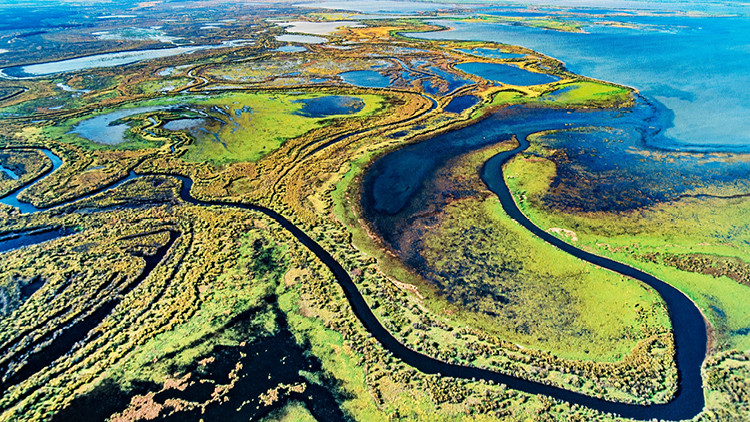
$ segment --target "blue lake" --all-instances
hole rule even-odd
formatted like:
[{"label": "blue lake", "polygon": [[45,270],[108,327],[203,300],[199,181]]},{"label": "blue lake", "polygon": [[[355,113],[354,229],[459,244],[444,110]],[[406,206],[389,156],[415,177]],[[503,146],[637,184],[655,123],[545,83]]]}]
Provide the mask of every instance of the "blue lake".
[{"label": "blue lake", "polygon": [[447,112],[456,113],[458,114],[471,107],[479,103],[479,98],[475,96],[469,95],[459,96],[452,99],[450,103],[443,109]]},{"label": "blue lake", "polygon": [[491,81],[520,86],[526,86],[542,84],[558,81],[559,77],[540,73],[531,72],[512,65],[493,63],[467,62],[455,66],[457,69]]},{"label": "blue lake", "polygon": [[673,113],[673,123],[667,123],[666,137],[655,147],[686,150],[750,150],[750,90],[744,89],[750,82],[750,19],[746,17],[630,16],[610,18],[638,26],[630,28],[586,26],[586,33],[571,33],[499,24],[436,21],[436,23],[453,27],[452,31],[418,34],[412,36],[427,39],[481,40],[521,45],[562,60],[572,72],[634,87],[648,98],[657,100],[666,106],[666,113]]},{"label": "blue lake", "polygon": [[295,113],[306,117],[318,118],[336,115],[347,115],[354,114],[362,110],[365,105],[364,101],[360,98],[347,96],[337,96],[326,96],[299,100],[295,102],[303,103],[303,107]]},{"label": "blue lake", "polygon": [[375,71],[369,70],[362,70],[358,71],[354,71],[344,72],[339,74],[343,81],[349,84],[361,87],[376,88],[384,88],[390,86],[390,79],[387,77]]},{"label": "blue lake", "polygon": [[245,40],[233,40],[214,45],[185,46],[162,49],[148,49],[99,54],[70,59],[51,62],[6,68],[0,70],[0,77],[12,78],[28,78],[61,73],[78,71],[95,68],[102,68],[126,65],[142,61],[179,55],[191,54],[201,50],[252,45],[253,41]]}]

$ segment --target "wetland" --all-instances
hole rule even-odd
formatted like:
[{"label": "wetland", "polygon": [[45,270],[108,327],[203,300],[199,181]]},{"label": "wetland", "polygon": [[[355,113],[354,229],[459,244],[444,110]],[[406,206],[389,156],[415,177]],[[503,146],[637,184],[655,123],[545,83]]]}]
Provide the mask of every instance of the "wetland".
[{"label": "wetland", "polygon": [[[699,128],[684,123],[691,110],[669,99],[706,105],[697,74],[678,87],[667,73],[659,89],[655,77],[627,57],[661,52],[674,60],[694,36],[717,37],[719,21],[730,23],[712,58],[740,36],[745,17],[647,10],[390,2],[328,2],[300,7],[281,2],[247,5],[217,1],[162,9],[151,4],[1,7],[0,40],[10,40],[0,59],[6,79],[0,80],[0,376],[0,418],[38,420],[248,419],[253,420],[735,420],[747,417],[750,333],[748,266],[750,163],[741,137],[701,143],[682,134]],[[635,49],[614,62],[602,46],[618,39]],[[44,32],[33,32],[21,19],[41,12]],[[742,65],[735,69],[705,68],[712,78],[731,77]],[[639,51],[632,43],[635,35],[649,42]],[[734,130],[740,128],[729,112],[723,122]]]}]

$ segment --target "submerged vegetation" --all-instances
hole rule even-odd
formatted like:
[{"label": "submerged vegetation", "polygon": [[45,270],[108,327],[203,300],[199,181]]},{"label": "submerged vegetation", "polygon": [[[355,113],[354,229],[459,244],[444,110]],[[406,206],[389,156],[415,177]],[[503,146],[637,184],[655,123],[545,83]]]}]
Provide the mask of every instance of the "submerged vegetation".
[{"label": "submerged vegetation", "polygon": [[[0,420],[150,420],[155,418],[280,420],[615,420],[619,417],[551,397],[520,392],[505,384],[423,373],[401,361],[367,331],[326,263],[266,212],[231,205],[265,206],[303,231],[342,265],[384,328],[406,347],[444,362],[485,369],[611,401],[645,404],[668,403],[678,386],[672,326],[663,299],[645,284],[580,260],[544,242],[511,219],[482,179],[482,166],[494,155],[517,146],[513,132],[445,152],[445,161],[400,167],[400,172],[430,174],[421,186],[396,186],[391,194],[405,196],[403,210],[385,217],[378,226],[362,201],[372,163],[391,152],[499,116],[539,109],[571,113],[615,110],[627,115],[642,100],[632,89],[573,74],[559,61],[522,47],[489,43],[414,40],[408,33],[439,29],[416,19],[367,19],[324,35],[328,41],[287,50],[275,37],[285,31],[272,19],[315,21],[350,19],[277,5],[260,5],[252,12],[233,4],[225,11],[187,10],[202,17],[180,29],[169,23],[165,29],[186,40],[201,41],[201,26],[214,26],[219,40],[250,38],[250,42],[127,65],[0,82],[0,197],[32,184],[17,197],[40,208],[34,214],[0,203],[0,243],[29,231],[64,229],[65,235],[4,253],[0,273]],[[667,153],[644,148],[629,131],[615,128],[541,127],[530,137],[531,147],[511,160],[502,172],[519,208],[539,227],[580,248],[638,267],[678,288],[693,300],[710,323],[710,351],[702,372],[708,405],[696,421],[747,417],[750,334],[750,269],[746,155]],[[465,63],[500,65],[545,78],[543,83],[514,84],[461,71]],[[131,30],[126,41],[97,38],[98,52],[154,47],[165,41],[150,31]],[[581,29],[552,19],[475,18],[570,31]],[[40,148],[49,149],[64,162],[55,172]],[[164,12],[157,12],[142,25],[163,24]],[[75,30],[67,36],[74,41],[89,36]]]}]

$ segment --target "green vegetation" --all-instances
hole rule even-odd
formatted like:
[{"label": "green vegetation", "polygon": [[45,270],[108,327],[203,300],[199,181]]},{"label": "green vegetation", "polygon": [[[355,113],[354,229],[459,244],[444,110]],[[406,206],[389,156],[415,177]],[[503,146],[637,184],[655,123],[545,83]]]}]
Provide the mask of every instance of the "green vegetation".
[{"label": "green vegetation", "polygon": [[632,94],[630,90],[622,87],[597,82],[585,81],[569,83],[555,86],[555,91],[546,94],[541,97],[541,100],[548,101],[561,106],[596,106],[600,107],[613,106],[624,107],[632,102]]},{"label": "green vegetation", "polygon": [[[750,326],[750,315],[744,304],[750,296],[750,288],[731,278],[726,270],[722,273],[719,262],[731,262],[744,268],[750,257],[746,249],[746,240],[750,234],[750,227],[745,217],[750,211],[750,203],[745,198],[725,199],[718,198],[688,199],[659,205],[625,214],[605,213],[574,214],[552,210],[543,205],[542,198],[556,174],[554,163],[538,157],[539,146],[534,149],[534,159],[520,156],[509,163],[505,170],[506,180],[523,212],[544,230],[553,227],[565,228],[576,235],[576,245],[642,269],[674,285],[697,303],[713,326],[715,347],[721,350],[737,349],[746,350],[750,345],[750,333],[746,332],[746,327]],[[663,263],[662,256],[673,257],[672,263]],[[679,264],[687,260],[693,264],[689,266]],[[695,253],[704,258],[696,262]],[[567,241],[571,241],[570,237],[560,236]]]},{"label": "green vegetation", "polygon": [[[471,123],[500,108],[521,103],[537,107],[621,107],[632,102],[631,90],[571,74],[559,61],[520,47],[477,42],[419,41],[397,34],[436,28],[415,18],[367,22],[363,28],[344,28],[326,45],[309,45],[300,53],[277,52],[275,17],[289,19],[288,9],[261,9],[260,16],[217,27],[217,39],[235,39],[239,27],[256,44],[155,60],[115,69],[98,69],[64,78],[41,78],[24,81],[29,90],[2,102],[0,144],[0,164],[24,174],[16,183],[0,175],[0,194],[25,183],[50,165],[34,147],[50,147],[65,165],[26,190],[20,199],[47,206],[64,203],[101,189],[103,193],[44,212],[25,215],[0,205],[0,234],[50,227],[75,228],[75,234],[4,254],[0,272],[0,367],[3,375],[0,420],[73,420],[84,411],[93,418],[127,421],[161,417],[218,419],[312,420],[311,404],[330,397],[341,412],[355,420],[475,421],[508,420],[610,421],[619,419],[545,397],[522,394],[503,385],[424,374],[396,359],[362,326],[328,269],[291,235],[261,213],[228,207],[187,205],[179,199],[179,182],[168,174],[189,176],[195,199],[263,205],[281,214],[321,244],[349,273],[378,319],[397,339],[415,351],[452,363],[486,368],[602,398],[642,403],[667,402],[676,385],[669,320],[659,297],[636,282],[578,261],[541,241],[512,222],[479,178],[479,168],[491,155],[513,146],[502,143],[455,159],[440,169],[431,192],[459,192],[438,212],[414,220],[425,229],[413,248],[427,268],[419,273],[370,231],[359,207],[361,175],[378,155]],[[522,210],[537,224],[580,247],[637,266],[674,284],[697,302],[713,326],[713,349],[705,367],[708,407],[699,420],[725,420],[746,416],[750,314],[747,309],[748,199],[693,198],[623,214],[577,214],[546,208],[543,198],[557,174],[552,154],[532,139],[533,149],[509,163],[504,174]],[[423,91],[425,81],[448,85],[431,68],[461,76],[452,66],[467,59],[457,48],[492,48],[525,55],[512,61],[521,68],[558,75],[560,82],[510,90],[475,80],[450,95],[430,96]],[[82,120],[139,107],[158,107],[117,120],[129,126],[123,143],[99,145],[69,132]],[[303,100],[330,95],[361,98],[365,107],[357,113],[316,118],[299,115]],[[392,81],[387,89],[367,89],[344,85],[336,75],[347,70],[375,70]],[[481,101],[469,114],[442,113],[442,108],[458,95],[476,95]],[[577,31],[562,21],[496,18],[506,22]],[[132,172],[166,175],[139,177],[115,189],[104,189]],[[187,40],[202,42],[204,34],[172,25]],[[107,49],[149,47],[148,41],[107,45]],[[707,192],[732,196],[742,185],[716,188]],[[17,92],[0,80],[0,94]],[[62,91],[58,83],[89,93]]]},{"label": "green vegetation", "polygon": [[579,23],[552,17],[546,18],[536,18],[508,16],[485,15],[466,18],[451,18],[451,20],[467,22],[498,23],[505,23],[552,30],[566,32],[582,32],[582,25]]}]

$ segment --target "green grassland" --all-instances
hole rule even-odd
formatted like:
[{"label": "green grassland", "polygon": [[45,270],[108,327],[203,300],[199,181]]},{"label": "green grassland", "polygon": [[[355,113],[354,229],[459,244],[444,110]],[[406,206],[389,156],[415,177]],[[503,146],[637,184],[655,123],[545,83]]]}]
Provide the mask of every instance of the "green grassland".
[{"label": "green grassland", "polygon": [[[461,298],[473,311],[492,316],[481,318],[486,324],[482,328],[499,336],[526,346],[548,350],[564,358],[611,361],[620,360],[632,350],[638,341],[669,330],[669,319],[658,296],[637,282],[579,261],[528,233],[505,214],[497,199],[485,188],[479,176],[482,164],[498,151],[494,147],[456,160],[438,177],[444,180],[463,180],[459,188],[476,192],[472,196],[450,204],[439,217],[437,225],[426,232],[424,256],[429,267],[454,300]],[[444,279],[441,274],[461,274],[457,279]]]},{"label": "green grassland", "polygon": [[580,80],[579,81],[547,84],[534,88],[520,87],[508,90],[502,90],[493,94],[491,106],[504,106],[516,104],[526,104],[537,105],[542,104],[548,107],[623,107],[632,103],[633,99],[631,90],[622,87],[595,81]]},{"label": "green grassland", "polygon": [[[311,45],[303,54],[273,53],[273,35],[260,35],[257,49],[203,57],[173,73],[159,70],[185,62],[174,59],[139,64],[134,74],[109,76],[113,71],[96,71],[97,78],[66,81],[72,88],[100,90],[65,100],[79,111],[38,111],[54,104],[56,80],[29,81],[30,91],[2,112],[42,113],[43,123],[11,122],[0,128],[3,143],[48,146],[64,159],[63,167],[27,191],[27,197],[47,204],[76,197],[123,178],[130,170],[191,175],[195,198],[258,203],[278,211],[320,243],[350,274],[380,322],[407,347],[447,362],[482,367],[600,397],[639,403],[666,402],[677,387],[669,320],[659,296],[635,281],[576,260],[534,237],[512,221],[479,179],[481,163],[511,144],[497,145],[453,160],[442,169],[438,178],[473,194],[447,204],[424,234],[421,252],[441,290],[388,250],[368,228],[358,207],[362,173],[377,155],[471,122],[500,107],[521,103],[541,107],[619,107],[633,100],[629,89],[572,75],[559,61],[540,55],[517,61],[536,72],[542,63],[563,80],[534,87],[500,88],[479,83],[461,90],[482,100],[471,112],[449,117],[440,110],[451,98],[440,98],[434,111],[416,83],[389,92],[341,87],[305,86],[311,77],[324,77],[333,85],[338,72],[388,63],[391,78],[402,70],[389,62],[394,41],[416,48],[405,58],[447,68],[466,57],[453,49],[466,45],[499,48],[499,44],[414,41],[394,33],[429,28],[417,20],[399,20],[346,29],[336,41],[359,40],[350,51]],[[392,356],[362,325],[327,268],[287,232],[259,213],[235,209],[186,205],[177,198],[179,183],[167,177],[146,177],[60,210],[22,216],[0,206],[3,233],[32,228],[64,226],[77,230],[74,235],[4,254],[0,284],[7,305],[0,316],[0,346],[9,352],[0,358],[11,374],[24,363],[23,348],[94,314],[102,303],[121,301],[84,340],[26,379],[10,383],[0,398],[0,421],[65,419],[66,412],[95,412],[101,404],[118,402],[120,407],[100,419],[127,420],[206,409],[240,395],[243,400],[232,410],[281,406],[263,420],[311,420],[308,389],[318,385],[333,393],[343,413],[355,420],[479,421],[608,421],[621,419],[541,396],[520,393],[501,385],[421,373]],[[713,350],[704,367],[708,406],[700,421],[723,421],[748,415],[747,379],[750,373],[748,286],[737,281],[748,258],[748,199],[689,199],[628,214],[567,214],[545,209],[539,201],[555,174],[554,164],[536,149],[537,156],[519,156],[504,172],[522,210],[543,229],[559,228],[558,234],[578,246],[642,268],[686,291],[704,311],[713,326]],[[68,132],[81,120],[129,107],[184,106],[178,110],[132,115],[126,141],[114,146],[96,144]],[[315,118],[300,116],[301,100],[323,95],[349,95],[362,99],[366,106],[356,114]],[[295,367],[287,381],[276,380],[293,358],[266,373],[253,358],[256,347],[320,363],[320,370]],[[167,228],[180,234],[160,264],[130,292],[123,287],[141,275],[144,259],[168,242]],[[164,123],[185,118],[205,119],[205,130],[166,131]],[[247,395],[239,385],[257,384],[254,379],[273,380],[270,390]],[[680,270],[712,257],[722,258],[709,272]],[[313,153],[316,147],[339,135],[367,129],[371,129]],[[281,31],[273,22],[253,21],[256,33]],[[45,284],[32,296],[21,292],[38,275]],[[187,92],[168,96],[157,91],[179,84]],[[277,77],[299,71],[304,76],[293,81]],[[210,388],[203,401],[187,397]],[[526,49],[505,46],[506,51],[529,53]],[[272,82],[292,88],[269,88]]]},{"label": "green grassland", "polygon": [[747,249],[747,240],[750,236],[750,226],[746,217],[750,212],[750,201],[746,198],[725,199],[715,198],[696,198],[661,204],[628,213],[600,213],[574,214],[550,210],[541,204],[541,197],[548,188],[555,174],[555,164],[543,159],[518,157],[510,162],[505,169],[506,180],[523,212],[542,228],[559,227],[573,231],[577,236],[576,246],[625,262],[642,269],[672,284],[688,295],[702,310],[714,328],[715,346],[721,350],[734,348],[746,351],[750,346],[750,333],[746,332],[750,324],[750,313],[746,305],[750,299],[750,286],[743,285],[725,275],[716,276],[699,272],[690,272],[648,261],[642,258],[649,253],[672,254],[679,256],[699,253],[709,256],[738,258],[746,263],[750,262],[750,253]]},{"label": "green grassland", "polygon": [[[371,94],[358,94],[354,96],[364,101],[365,105],[361,111],[351,115],[334,115],[316,118],[296,114],[302,107],[300,100],[319,97],[325,94],[315,93],[308,94],[263,93],[242,92],[218,94],[209,97],[193,95],[164,97],[140,102],[71,119],[60,125],[45,127],[44,134],[50,138],[63,140],[87,149],[127,149],[158,148],[169,136],[169,131],[163,130],[164,138],[149,136],[140,131],[128,131],[126,141],[115,145],[104,145],[95,143],[69,132],[82,120],[121,109],[162,106],[181,106],[200,109],[215,119],[207,119],[203,127],[208,133],[196,131],[192,134],[194,138],[182,159],[189,162],[209,162],[216,165],[238,162],[254,162],[278,149],[286,140],[300,136],[310,131],[336,122],[342,119],[353,119],[370,116],[382,111],[383,97]],[[148,121],[149,117],[156,115],[164,119],[163,112],[152,112],[129,117],[132,128],[139,129],[152,126]],[[198,119],[202,117],[194,112],[185,111],[171,118],[189,117]],[[220,119],[224,123],[218,123],[216,119]]]}]

